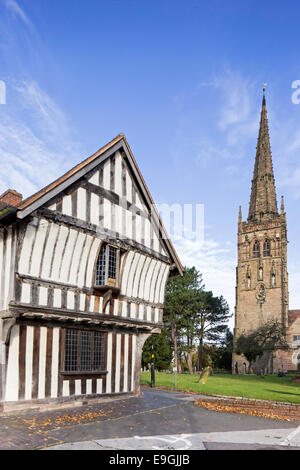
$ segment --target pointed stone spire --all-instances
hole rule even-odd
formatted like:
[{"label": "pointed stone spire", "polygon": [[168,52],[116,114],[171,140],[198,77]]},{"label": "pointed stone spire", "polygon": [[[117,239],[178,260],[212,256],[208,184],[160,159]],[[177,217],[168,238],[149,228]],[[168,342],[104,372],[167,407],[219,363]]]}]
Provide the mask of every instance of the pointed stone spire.
[{"label": "pointed stone spire", "polygon": [[241,223],[242,221],[242,215],[241,204],[239,207],[239,210],[238,223]]},{"label": "pointed stone spire", "polygon": [[284,204],[284,196],[281,196],[281,215],[284,215],[285,211]]},{"label": "pointed stone spire", "polygon": [[271,219],[278,214],[275,185],[270,144],[265,94],[265,88],[263,88],[263,95],[261,115],[259,132],[256,151],[256,156],[253,176],[249,210],[248,221],[258,221],[258,222]]}]

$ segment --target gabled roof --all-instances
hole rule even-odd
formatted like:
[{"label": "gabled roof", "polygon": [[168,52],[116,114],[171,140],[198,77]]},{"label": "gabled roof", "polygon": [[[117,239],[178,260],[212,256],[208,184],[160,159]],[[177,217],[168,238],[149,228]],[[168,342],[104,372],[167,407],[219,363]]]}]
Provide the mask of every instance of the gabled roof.
[{"label": "gabled roof", "polygon": [[121,133],[95,153],[77,165],[60,177],[36,193],[22,201],[17,207],[17,218],[22,219],[29,215],[34,211],[51,200],[54,196],[68,187],[95,167],[115,153],[116,151],[121,149],[125,152],[128,162],[133,172],[143,194],[148,207],[154,209],[154,221],[161,231],[168,251],[171,259],[176,266],[181,275],[183,272],[183,268],[173,245],[169,237],[163,224],[148,188],[135,160],[124,134]]}]

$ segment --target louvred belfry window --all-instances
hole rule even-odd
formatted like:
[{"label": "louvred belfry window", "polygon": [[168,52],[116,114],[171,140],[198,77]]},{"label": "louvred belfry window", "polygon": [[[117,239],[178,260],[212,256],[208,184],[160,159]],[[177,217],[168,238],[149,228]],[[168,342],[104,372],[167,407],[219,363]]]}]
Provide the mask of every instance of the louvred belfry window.
[{"label": "louvred belfry window", "polygon": [[253,246],[253,257],[255,258],[259,258],[260,256],[260,246],[258,241],[256,241]]},{"label": "louvred belfry window", "polygon": [[118,287],[119,275],[119,268],[120,250],[116,247],[104,243],[101,247],[97,261],[96,268],[95,285],[96,287],[101,286]]}]

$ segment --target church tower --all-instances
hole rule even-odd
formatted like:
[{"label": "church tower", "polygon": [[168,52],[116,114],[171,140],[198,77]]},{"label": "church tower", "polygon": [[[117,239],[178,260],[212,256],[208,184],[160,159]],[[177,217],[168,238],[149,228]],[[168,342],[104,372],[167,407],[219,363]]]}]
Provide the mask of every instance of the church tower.
[{"label": "church tower", "polygon": [[[275,319],[287,326],[288,302],[287,246],[287,228],[283,197],[282,196],[280,212],[278,210],[270,144],[265,93],[263,88],[263,97],[260,124],[252,183],[248,217],[246,221],[242,221],[242,212],[240,206],[238,220],[238,262],[236,272],[236,302],[234,335],[235,341],[241,333],[248,333],[263,324],[270,319]],[[242,356],[233,353],[233,373],[237,372],[242,373],[248,365],[247,360]],[[268,364],[260,364],[259,367],[268,367]]]}]

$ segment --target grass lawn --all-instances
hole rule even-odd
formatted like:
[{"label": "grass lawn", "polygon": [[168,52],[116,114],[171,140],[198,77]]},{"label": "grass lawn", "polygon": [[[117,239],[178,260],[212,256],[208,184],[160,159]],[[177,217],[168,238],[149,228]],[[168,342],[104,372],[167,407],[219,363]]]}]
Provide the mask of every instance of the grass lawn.
[{"label": "grass lawn", "polygon": [[[285,377],[277,377],[277,375],[267,375],[264,379],[259,376],[253,375],[236,375],[216,374],[208,378],[206,384],[197,383],[200,375],[177,374],[176,384],[176,388],[182,390],[193,391],[201,393],[243,397],[286,402],[300,403],[300,383],[291,383],[292,374]],[[155,372],[155,385],[164,387],[175,388],[174,373],[170,374],[161,372]],[[150,372],[141,372],[141,385],[151,385],[151,379]]]}]

